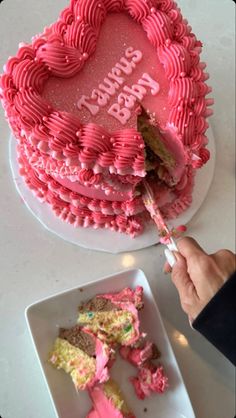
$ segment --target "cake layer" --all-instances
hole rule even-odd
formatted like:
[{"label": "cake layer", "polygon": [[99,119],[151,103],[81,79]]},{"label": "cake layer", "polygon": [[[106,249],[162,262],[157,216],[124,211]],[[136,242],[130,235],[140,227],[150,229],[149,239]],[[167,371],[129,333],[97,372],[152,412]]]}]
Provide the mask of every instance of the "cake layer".
[{"label": "cake layer", "polygon": [[138,312],[137,309],[141,309],[143,305],[142,296],[143,291],[141,287],[137,287],[135,292],[128,288],[124,289],[122,292],[114,294],[108,294],[100,295],[79,307],[79,312],[78,323],[83,325],[101,338],[108,342],[124,345],[133,345],[140,337]]},{"label": "cake layer", "polygon": [[[133,236],[139,235],[148,219],[142,200],[140,196],[125,202],[98,200],[85,197],[62,186],[52,177],[39,168],[37,170],[32,168],[26,155],[24,146],[19,146],[18,150],[20,169],[20,173],[23,177],[26,183],[35,195],[39,199],[50,204],[54,213],[62,220],[77,227],[109,228],[115,231],[127,233]],[[155,185],[154,189],[156,197],[159,201],[162,212],[166,218],[174,218],[184,211],[191,204],[194,173],[190,167],[183,181],[178,185],[180,190],[175,187],[172,198],[167,187]]]},{"label": "cake layer", "polygon": [[109,347],[88,330],[82,328],[78,326],[75,326],[69,329],[60,329],[59,336],[56,340],[52,351],[49,357],[49,361],[55,368],[62,369],[67,373],[69,373],[77,390],[83,390],[93,386],[96,382],[104,382],[109,379],[108,363],[110,359],[111,351]]}]

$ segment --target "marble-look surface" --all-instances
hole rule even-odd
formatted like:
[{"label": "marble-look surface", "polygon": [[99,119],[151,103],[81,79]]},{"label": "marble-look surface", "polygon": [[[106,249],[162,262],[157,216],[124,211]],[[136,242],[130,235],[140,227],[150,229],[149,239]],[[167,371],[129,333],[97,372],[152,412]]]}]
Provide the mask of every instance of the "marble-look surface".
[{"label": "marble-look surface", "polygon": [[[54,412],[26,328],[24,313],[25,307],[36,300],[79,284],[130,267],[138,267],[143,269],[149,280],[162,315],[192,402],[197,418],[231,418],[234,414],[234,368],[220,353],[198,334],[189,327],[188,322],[180,307],[178,297],[169,277],[161,273],[164,259],[162,246],[158,246],[132,253],[113,255],[85,250],[63,241],[46,231],[41,226],[29,213],[16,192],[10,174],[8,159],[8,144],[9,130],[2,111],[0,111],[0,189],[1,193],[0,220],[0,315],[1,321],[0,366],[1,370],[0,413],[1,418],[54,418]],[[203,57],[207,62],[215,97],[214,117],[210,120],[216,141],[217,155],[215,176],[207,198],[202,206],[189,225],[189,233],[196,238],[207,251],[212,252],[224,247],[234,250],[235,238],[235,182],[234,117],[235,113],[234,80],[234,15],[235,3],[230,0],[182,0],[178,2],[197,35],[204,43]],[[4,0],[0,5],[0,66],[2,67],[8,56],[15,54],[19,41],[29,41],[31,36],[40,31],[44,25],[54,21],[60,9],[68,3],[64,0]],[[182,333],[188,340],[181,338]]]}]

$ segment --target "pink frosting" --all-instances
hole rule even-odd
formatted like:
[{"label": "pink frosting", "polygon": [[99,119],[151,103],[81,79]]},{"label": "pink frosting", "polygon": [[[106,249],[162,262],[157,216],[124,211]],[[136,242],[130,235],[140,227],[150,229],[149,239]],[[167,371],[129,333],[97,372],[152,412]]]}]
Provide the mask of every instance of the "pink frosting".
[{"label": "pink frosting", "polygon": [[143,289],[141,286],[137,286],[134,290],[130,288],[125,288],[120,292],[113,294],[103,294],[102,297],[110,300],[115,304],[129,303],[135,306],[135,308],[141,309],[143,306]]},{"label": "pink frosting", "polygon": [[161,11],[156,10],[147,17],[143,23],[144,30],[147,32],[147,35],[150,41],[156,48],[162,46],[166,39],[171,39],[173,34],[173,27],[172,23],[170,19],[166,14]]},{"label": "pink frosting", "polygon": [[96,349],[95,347],[96,353],[96,374],[92,383],[91,381],[91,386],[97,381],[101,383],[107,381],[109,378],[109,372],[107,366],[109,359],[110,350],[108,348],[104,348],[104,344],[97,338],[96,339]]},{"label": "pink frosting", "polygon": [[151,342],[147,341],[144,346],[144,347],[139,348],[123,347],[120,348],[120,353],[122,357],[123,358],[128,361],[133,365],[137,367],[141,367],[144,363],[152,359],[154,348],[154,344]]},{"label": "pink frosting", "polygon": [[132,198],[132,189],[130,192],[126,193],[110,192],[108,196],[105,191],[96,189],[97,188],[93,187],[84,186],[77,182],[73,182],[67,179],[62,179],[57,177],[57,181],[63,186],[75,192],[87,197],[94,199],[101,200],[101,201],[108,200],[109,202],[114,201],[118,201],[122,202],[128,200]]},{"label": "pink frosting", "polygon": [[131,345],[138,341],[140,337],[140,324],[138,312],[138,309],[141,309],[143,306],[143,289],[141,286],[137,286],[134,291],[130,288],[124,288],[121,292],[113,294],[103,294],[102,297],[110,300],[114,304],[123,310],[130,312],[132,315],[132,325],[134,328],[135,332],[132,338],[131,338],[124,343],[124,345]]},{"label": "pink frosting", "polygon": [[100,416],[96,410],[92,409],[89,413],[86,418],[100,418]]},{"label": "pink frosting", "polygon": [[137,377],[134,377],[130,379],[134,387],[137,397],[142,400],[150,396],[153,391],[160,394],[164,393],[168,386],[168,379],[164,374],[163,367],[159,365],[159,367],[149,363],[149,364],[143,366],[139,369]]},{"label": "pink frosting", "polygon": [[[61,181],[56,182],[51,176],[34,166],[35,161],[49,162],[60,168],[77,164],[81,169],[92,170],[88,179],[88,173],[80,174],[82,182],[94,187],[103,183],[101,173],[123,177],[136,176],[140,182],[146,174],[143,138],[136,130],[128,128],[113,132],[109,132],[97,124],[85,124],[69,112],[57,111],[42,97],[42,92],[47,81],[50,77],[70,78],[79,73],[90,56],[95,51],[100,29],[108,13],[125,11],[142,26],[150,42],[155,48],[170,85],[167,99],[171,108],[164,132],[165,145],[175,154],[177,164],[172,174],[177,183],[174,201],[163,204],[163,212],[166,217],[174,217],[191,204],[191,195],[195,171],[208,161],[209,155],[205,133],[208,127],[206,119],[213,112],[208,108],[213,104],[213,100],[204,98],[211,90],[205,83],[209,75],[204,72],[205,66],[200,60],[201,44],[191,32],[191,28],[183,18],[175,3],[171,0],[164,0],[157,2],[150,0],[80,0],[71,0],[70,5],[62,11],[57,22],[45,29],[43,34],[33,38],[31,45],[21,44],[15,57],[10,57],[4,68],[4,73],[0,79],[0,97],[10,125],[20,144],[18,151],[22,174],[27,184],[38,198],[49,203],[58,217],[76,226],[106,227],[135,236],[143,230],[143,222],[135,214],[144,210],[139,201],[133,199],[130,193],[134,186],[129,189],[123,184],[122,206],[119,201],[119,192],[110,196],[110,205],[105,203],[105,194],[89,193],[79,187],[76,191],[70,179],[65,183]],[[120,179],[117,183],[108,176],[109,188],[106,184],[108,192],[120,186]],[[82,193],[89,198],[87,207],[81,203]]]},{"label": "pink frosting", "polygon": [[124,415],[123,414],[120,410],[116,409],[114,405],[111,400],[108,399],[105,395],[101,385],[95,387],[89,391],[91,399],[92,399],[93,405],[98,417],[105,418],[135,418],[135,417],[132,413]]}]

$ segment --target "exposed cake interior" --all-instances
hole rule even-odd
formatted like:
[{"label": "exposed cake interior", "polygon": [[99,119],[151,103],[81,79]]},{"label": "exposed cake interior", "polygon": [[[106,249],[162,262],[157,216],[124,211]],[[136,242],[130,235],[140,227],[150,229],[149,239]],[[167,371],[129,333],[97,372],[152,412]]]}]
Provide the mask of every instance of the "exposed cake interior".
[{"label": "exposed cake interior", "polygon": [[71,344],[66,340],[61,338],[57,338],[54,344],[54,346],[49,358],[51,364],[58,369],[62,369],[71,376],[73,382],[77,390],[82,390],[86,389],[91,382],[94,381],[94,377],[96,373],[96,362],[95,358],[88,356],[84,351],[77,347]]},{"label": "exposed cake interior", "polygon": [[[49,356],[49,362],[54,366],[70,374],[77,390],[88,390],[92,403],[92,408],[86,418],[136,418],[130,409],[119,386],[111,377],[111,369],[115,361],[117,347],[122,358],[136,368],[136,375],[129,378],[138,397],[144,399],[154,393],[162,393],[168,388],[168,380],[161,365],[154,363],[161,355],[155,343],[148,340],[146,333],[139,330],[139,311],[144,307],[143,296],[143,289],[140,285],[134,289],[127,287],[119,292],[100,294],[82,303],[79,307],[79,320],[82,324],[67,328],[60,328],[58,337],[55,342],[53,349]],[[132,335],[135,330],[136,334]]]},{"label": "exposed cake interior", "polygon": [[76,389],[84,390],[97,382],[97,381],[102,382],[108,380],[108,371],[107,367],[110,357],[110,350],[106,344],[102,342],[94,335],[87,330],[75,325],[74,327],[66,329],[67,328],[60,328],[59,335],[54,344],[54,346],[49,358],[50,363],[56,368],[61,369],[70,374]]},{"label": "exposed cake interior", "polygon": [[138,287],[135,291],[127,288],[116,294],[109,294],[99,295],[79,307],[79,312],[78,323],[81,325],[86,327],[103,339],[108,342],[116,344],[127,345],[133,344],[140,338],[138,311],[142,306],[142,289]]},{"label": "exposed cake interior", "polygon": [[61,328],[59,334],[59,338],[63,339],[67,341],[72,345],[75,347],[79,348],[85,352],[85,353],[91,357],[96,357],[96,346],[94,337],[90,335],[90,334],[83,331],[83,329],[77,325],[69,329]]}]

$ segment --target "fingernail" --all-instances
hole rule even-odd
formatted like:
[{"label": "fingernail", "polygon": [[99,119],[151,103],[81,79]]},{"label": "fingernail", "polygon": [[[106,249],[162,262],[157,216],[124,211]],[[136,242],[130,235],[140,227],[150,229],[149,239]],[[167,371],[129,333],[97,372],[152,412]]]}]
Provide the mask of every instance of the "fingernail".
[{"label": "fingernail", "polygon": [[188,317],[190,327],[193,329],[194,329],[192,325],[193,319],[192,317]]},{"label": "fingernail", "polygon": [[173,267],[176,262],[176,259],[174,255],[169,249],[166,249],[164,250],[165,256],[170,266]]}]

